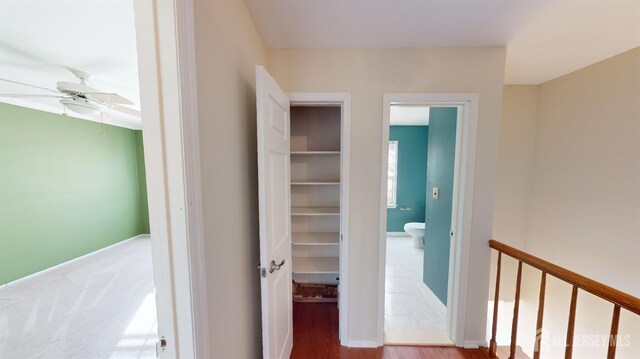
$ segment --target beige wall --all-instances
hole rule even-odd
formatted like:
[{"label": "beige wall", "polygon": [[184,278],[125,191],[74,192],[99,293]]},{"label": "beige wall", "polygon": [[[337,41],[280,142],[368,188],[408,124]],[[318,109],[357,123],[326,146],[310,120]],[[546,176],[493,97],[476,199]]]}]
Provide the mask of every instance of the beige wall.
[{"label": "beige wall", "polygon": [[256,267],[259,262],[256,144],[255,63],[266,63],[267,56],[266,49],[243,2],[236,0],[221,0],[211,1],[197,0],[195,4],[195,23],[198,103],[204,211],[206,263],[210,322],[211,353],[213,358],[226,358],[251,359],[261,357],[260,281]]},{"label": "beige wall", "polygon": [[504,87],[498,156],[494,221],[494,239],[515,246],[524,247],[525,242],[528,211],[533,174],[533,165],[535,157],[535,129],[538,112],[538,86],[523,86],[511,85]]},{"label": "beige wall", "polygon": [[[497,182],[495,232],[496,239],[519,246],[543,258],[636,296],[640,296],[640,262],[638,258],[640,251],[640,103],[640,47],[538,86],[506,86],[503,107],[498,177],[512,178],[518,184]],[[576,327],[576,335],[605,334],[609,331],[612,306],[582,291],[578,299]],[[548,335],[565,335],[571,286],[557,282],[548,282],[544,322]],[[617,358],[635,358],[640,350],[640,317],[623,312],[620,333],[631,335],[632,346],[619,348]],[[523,298],[527,311],[536,310],[539,272],[530,280],[524,281]],[[576,347],[574,355],[581,358],[603,357],[607,348]],[[533,338],[534,317],[520,323],[519,332],[523,345],[531,347],[525,338]],[[550,348],[549,357],[560,357],[564,351],[560,344]],[[525,174],[532,174],[528,187],[523,181]],[[502,316],[501,324],[503,331],[510,325]],[[531,162],[530,144],[534,142],[534,158]],[[501,298],[513,301],[512,291]],[[528,219],[524,224],[518,217],[521,213]],[[514,276],[508,276],[501,284],[509,283]]]},{"label": "beige wall", "polygon": [[[505,48],[477,48],[473,49],[269,49],[269,70],[286,92],[350,92],[352,97],[351,118],[351,159],[350,258],[349,339],[353,341],[375,341],[377,318],[379,218],[382,129],[382,97],[384,93],[421,92],[471,92],[480,94],[477,161],[476,166],[476,186],[469,284],[469,298],[485,298],[487,294],[490,251],[486,243],[492,232],[492,210],[494,194],[499,121],[503,82]],[[473,342],[484,340],[485,302],[468,300],[467,323],[465,339]]]},{"label": "beige wall", "polygon": [[[640,283],[637,276],[640,271],[640,241],[638,235],[640,231],[640,47],[618,56],[541,85],[539,95],[539,116],[537,124],[536,154],[533,181],[529,237],[527,248],[563,265],[598,280],[607,282],[620,289],[640,296]],[[599,266],[592,265],[596,252]],[[573,253],[569,257],[563,253]]]},{"label": "beige wall", "polygon": [[[618,56],[541,85],[539,91],[539,116],[536,128],[536,152],[529,225],[526,246],[529,251],[558,264],[636,296],[640,296],[640,184],[640,47]],[[577,334],[607,331],[611,313],[609,306],[599,305],[585,294],[578,301]],[[620,348],[617,358],[636,358],[640,348],[640,316],[622,316],[621,333],[633,333],[636,356],[632,356],[630,348]],[[579,348],[574,352],[577,357],[595,358],[597,353],[587,348]],[[563,325],[550,316],[548,321],[555,333],[562,332]]]},{"label": "beige wall", "polygon": [[[498,156],[493,238],[507,244],[520,248],[525,248],[527,223],[533,174],[533,165],[535,157],[535,135],[538,110],[538,86],[509,85],[504,87],[500,128],[499,151]],[[497,336],[500,343],[508,344],[511,336],[511,323],[513,312],[513,299],[515,291],[515,281],[517,270],[517,261],[503,256],[501,274],[500,297],[503,302],[500,307],[499,317],[500,321]],[[491,264],[492,262],[490,298],[493,298],[497,255],[493,250]],[[528,312],[522,309],[521,316],[527,316]],[[489,307],[489,314],[493,311],[492,300]],[[520,335],[518,342],[522,342]]]}]

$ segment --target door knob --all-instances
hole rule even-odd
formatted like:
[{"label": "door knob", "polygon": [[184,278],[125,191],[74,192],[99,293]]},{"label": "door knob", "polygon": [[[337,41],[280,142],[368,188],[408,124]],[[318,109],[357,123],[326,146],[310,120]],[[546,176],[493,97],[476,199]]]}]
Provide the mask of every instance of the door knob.
[{"label": "door knob", "polygon": [[283,259],[280,264],[276,264],[274,260],[272,260],[270,264],[269,273],[273,273],[276,270],[278,270],[285,264],[285,260]]}]

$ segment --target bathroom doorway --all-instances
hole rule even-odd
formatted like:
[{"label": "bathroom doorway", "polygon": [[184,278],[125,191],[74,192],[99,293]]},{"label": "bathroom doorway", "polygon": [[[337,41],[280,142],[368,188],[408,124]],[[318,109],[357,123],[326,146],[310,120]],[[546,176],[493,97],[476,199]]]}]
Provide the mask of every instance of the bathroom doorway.
[{"label": "bathroom doorway", "polygon": [[466,298],[474,182],[478,95],[474,94],[385,94],[383,101],[383,119],[380,218],[378,328],[377,337],[378,345],[464,345],[464,325],[466,318]]},{"label": "bathroom doorway", "polygon": [[449,234],[451,226],[453,193],[453,178],[455,162],[457,107],[431,107],[423,105],[400,105],[390,106],[387,194],[387,230],[385,284],[384,344],[453,344],[448,336],[446,307],[448,291],[449,257]]}]

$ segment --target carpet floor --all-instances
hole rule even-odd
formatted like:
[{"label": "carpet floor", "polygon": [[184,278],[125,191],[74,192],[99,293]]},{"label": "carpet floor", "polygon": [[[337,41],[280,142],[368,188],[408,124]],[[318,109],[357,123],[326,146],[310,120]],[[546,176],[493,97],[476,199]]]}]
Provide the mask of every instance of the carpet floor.
[{"label": "carpet floor", "polygon": [[150,237],[139,237],[53,269],[0,287],[0,358],[7,359],[41,358],[54,359],[84,359],[88,358],[123,359],[155,359],[155,345],[157,338],[156,312],[150,241]]}]

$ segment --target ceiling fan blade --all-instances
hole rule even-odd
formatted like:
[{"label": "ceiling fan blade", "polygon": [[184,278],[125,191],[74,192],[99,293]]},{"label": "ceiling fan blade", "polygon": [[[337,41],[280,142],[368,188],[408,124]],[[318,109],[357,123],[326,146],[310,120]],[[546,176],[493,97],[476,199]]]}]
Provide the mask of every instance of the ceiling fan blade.
[{"label": "ceiling fan blade", "polygon": [[17,46],[0,41],[0,49],[9,53],[12,53],[20,58],[24,61],[15,62],[10,60],[8,64],[18,67],[53,68],[63,69],[72,72],[74,76],[81,78],[82,74],[87,74],[82,71],[80,71],[72,67],[60,64],[50,62],[48,58],[38,55],[33,52]]},{"label": "ceiling fan blade", "polygon": [[0,78],[0,81],[2,81],[20,85],[30,87],[39,89],[47,91],[53,93],[60,94],[60,92],[58,91],[47,88],[37,86],[12,80],[7,79],[3,78]]},{"label": "ceiling fan blade", "polygon": [[141,112],[137,110],[125,107],[126,106],[116,105],[112,105],[111,104],[110,109],[116,111],[132,116],[139,118],[141,118]]},{"label": "ceiling fan blade", "polygon": [[101,102],[113,104],[120,104],[133,105],[133,102],[115,93],[92,93],[88,92],[84,94],[91,96],[90,97],[93,99],[97,100]]},{"label": "ceiling fan blade", "polygon": [[57,95],[47,95],[27,94],[0,94],[0,97],[9,98],[70,98],[69,96]]},{"label": "ceiling fan blade", "polygon": [[47,66],[56,66],[51,64],[44,58],[24,49],[14,45],[7,43],[3,41],[0,41],[0,49],[18,56],[29,62],[41,64]]}]

